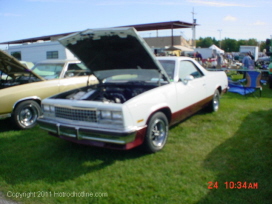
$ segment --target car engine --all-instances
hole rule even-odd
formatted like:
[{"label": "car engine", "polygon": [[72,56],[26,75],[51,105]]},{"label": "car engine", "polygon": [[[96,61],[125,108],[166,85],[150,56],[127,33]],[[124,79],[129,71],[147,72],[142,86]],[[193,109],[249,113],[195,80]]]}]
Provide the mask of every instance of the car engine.
[{"label": "car engine", "polygon": [[96,89],[92,88],[88,88],[87,90],[81,90],[74,93],[70,94],[65,97],[66,99],[77,100],[83,100],[100,101],[106,103],[119,103],[121,104],[134,97],[140,94],[153,88],[155,88],[155,86],[137,87],[132,87],[126,86],[128,87],[122,86],[104,86]]}]

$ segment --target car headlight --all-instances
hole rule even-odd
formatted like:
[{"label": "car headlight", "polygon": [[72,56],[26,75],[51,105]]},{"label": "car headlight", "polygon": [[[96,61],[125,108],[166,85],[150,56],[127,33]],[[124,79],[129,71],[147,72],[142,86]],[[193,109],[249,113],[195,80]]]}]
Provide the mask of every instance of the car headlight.
[{"label": "car headlight", "polygon": [[103,110],[101,112],[101,119],[111,119],[111,111],[107,111]]},{"label": "car headlight", "polygon": [[49,112],[50,110],[50,106],[48,105],[43,105],[42,108],[44,112]]},{"label": "car headlight", "polygon": [[43,104],[42,107],[43,111],[46,112],[55,112],[55,106],[51,105]]},{"label": "car headlight", "polygon": [[100,110],[100,116],[99,114],[100,122],[104,122],[109,123],[107,122],[114,123],[119,123],[123,120],[123,116],[121,111],[117,111],[105,110]]},{"label": "car headlight", "polygon": [[55,106],[50,106],[50,112],[55,112]]},{"label": "car headlight", "polygon": [[112,119],[119,120],[121,120],[123,118],[122,113],[123,112],[117,111],[113,111],[112,114]]}]

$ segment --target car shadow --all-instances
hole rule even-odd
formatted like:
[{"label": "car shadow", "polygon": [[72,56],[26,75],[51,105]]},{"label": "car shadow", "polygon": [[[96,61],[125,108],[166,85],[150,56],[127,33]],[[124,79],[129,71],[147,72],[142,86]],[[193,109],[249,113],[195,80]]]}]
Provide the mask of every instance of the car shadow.
[{"label": "car shadow", "polygon": [[[197,202],[199,204],[214,203],[214,201],[222,201],[219,203],[272,203],[272,192],[271,187],[272,173],[272,133],[271,121],[272,115],[272,108],[271,110],[254,112],[248,115],[243,121],[236,133],[229,139],[214,149],[210,153],[206,158],[203,164],[204,168],[218,173],[217,177],[207,180],[206,189],[209,185],[208,182],[213,182],[207,195]],[[228,185],[224,182],[237,182],[239,181],[245,184],[241,189],[239,185],[234,186],[228,183]],[[218,185],[216,188],[215,183],[216,181]]]},{"label": "car shadow", "polygon": [[5,118],[7,119],[0,119],[0,133],[12,130],[16,129],[15,128],[13,124],[12,125],[10,118]]},{"label": "car shadow", "polygon": [[[6,183],[12,185],[28,182],[30,183],[40,180],[50,183],[62,182],[91,172],[98,171],[113,164],[117,161],[127,160],[141,157],[143,156],[148,156],[137,148],[125,152],[123,151],[107,149],[76,144],[50,136],[44,131],[39,129],[39,127],[36,127],[29,130],[19,131],[10,130],[0,134],[0,174]],[[1,123],[0,128],[4,125]]]}]

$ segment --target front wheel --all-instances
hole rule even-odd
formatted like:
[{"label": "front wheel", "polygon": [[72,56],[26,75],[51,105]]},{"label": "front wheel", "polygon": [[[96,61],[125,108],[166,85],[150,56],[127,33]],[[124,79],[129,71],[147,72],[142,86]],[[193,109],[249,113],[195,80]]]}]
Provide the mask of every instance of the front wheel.
[{"label": "front wheel", "polygon": [[168,124],[168,120],[166,116],[161,112],[157,112],[151,117],[148,123],[147,131],[143,145],[145,151],[150,153],[154,153],[160,150],[165,146],[168,136],[168,128],[169,130]]},{"label": "front wheel", "polygon": [[16,107],[12,115],[12,119],[16,127],[20,129],[29,129],[35,126],[37,122],[37,118],[41,115],[41,109],[38,103],[34,101],[24,101],[19,104]]}]

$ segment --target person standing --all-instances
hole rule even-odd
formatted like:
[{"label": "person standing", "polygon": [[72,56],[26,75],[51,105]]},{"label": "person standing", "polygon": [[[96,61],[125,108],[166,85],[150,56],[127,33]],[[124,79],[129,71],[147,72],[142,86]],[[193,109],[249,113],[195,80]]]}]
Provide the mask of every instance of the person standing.
[{"label": "person standing", "polygon": [[217,61],[217,69],[220,69],[223,63],[223,57],[222,56],[218,51],[216,59]]},{"label": "person standing", "polygon": [[244,70],[245,69],[249,69],[249,68],[252,64],[252,58],[251,58],[249,53],[246,53],[246,55],[243,59],[242,62]]},{"label": "person standing", "polygon": [[228,53],[227,57],[228,61],[228,65],[229,63],[228,67],[231,68],[233,61],[233,57],[232,53]]},{"label": "person standing", "polygon": [[202,55],[198,52],[196,52],[196,56],[195,56],[197,61],[201,64],[202,64]]},{"label": "person standing", "polygon": [[255,60],[254,57],[250,51],[249,53],[249,57],[253,60]]},{"label": "person standing", "polygon": [[[248,70],[248,69],[252,69],[254,68],[253,64],[254,60],[252,60],[251,56],[250,58],[250,53],[246,53],[246,55],[243,59],[242,61],[243,67],[243,69]],[[245,79],[246,75],[246,71],[244,71],[244,75],[243,75]]]}]

